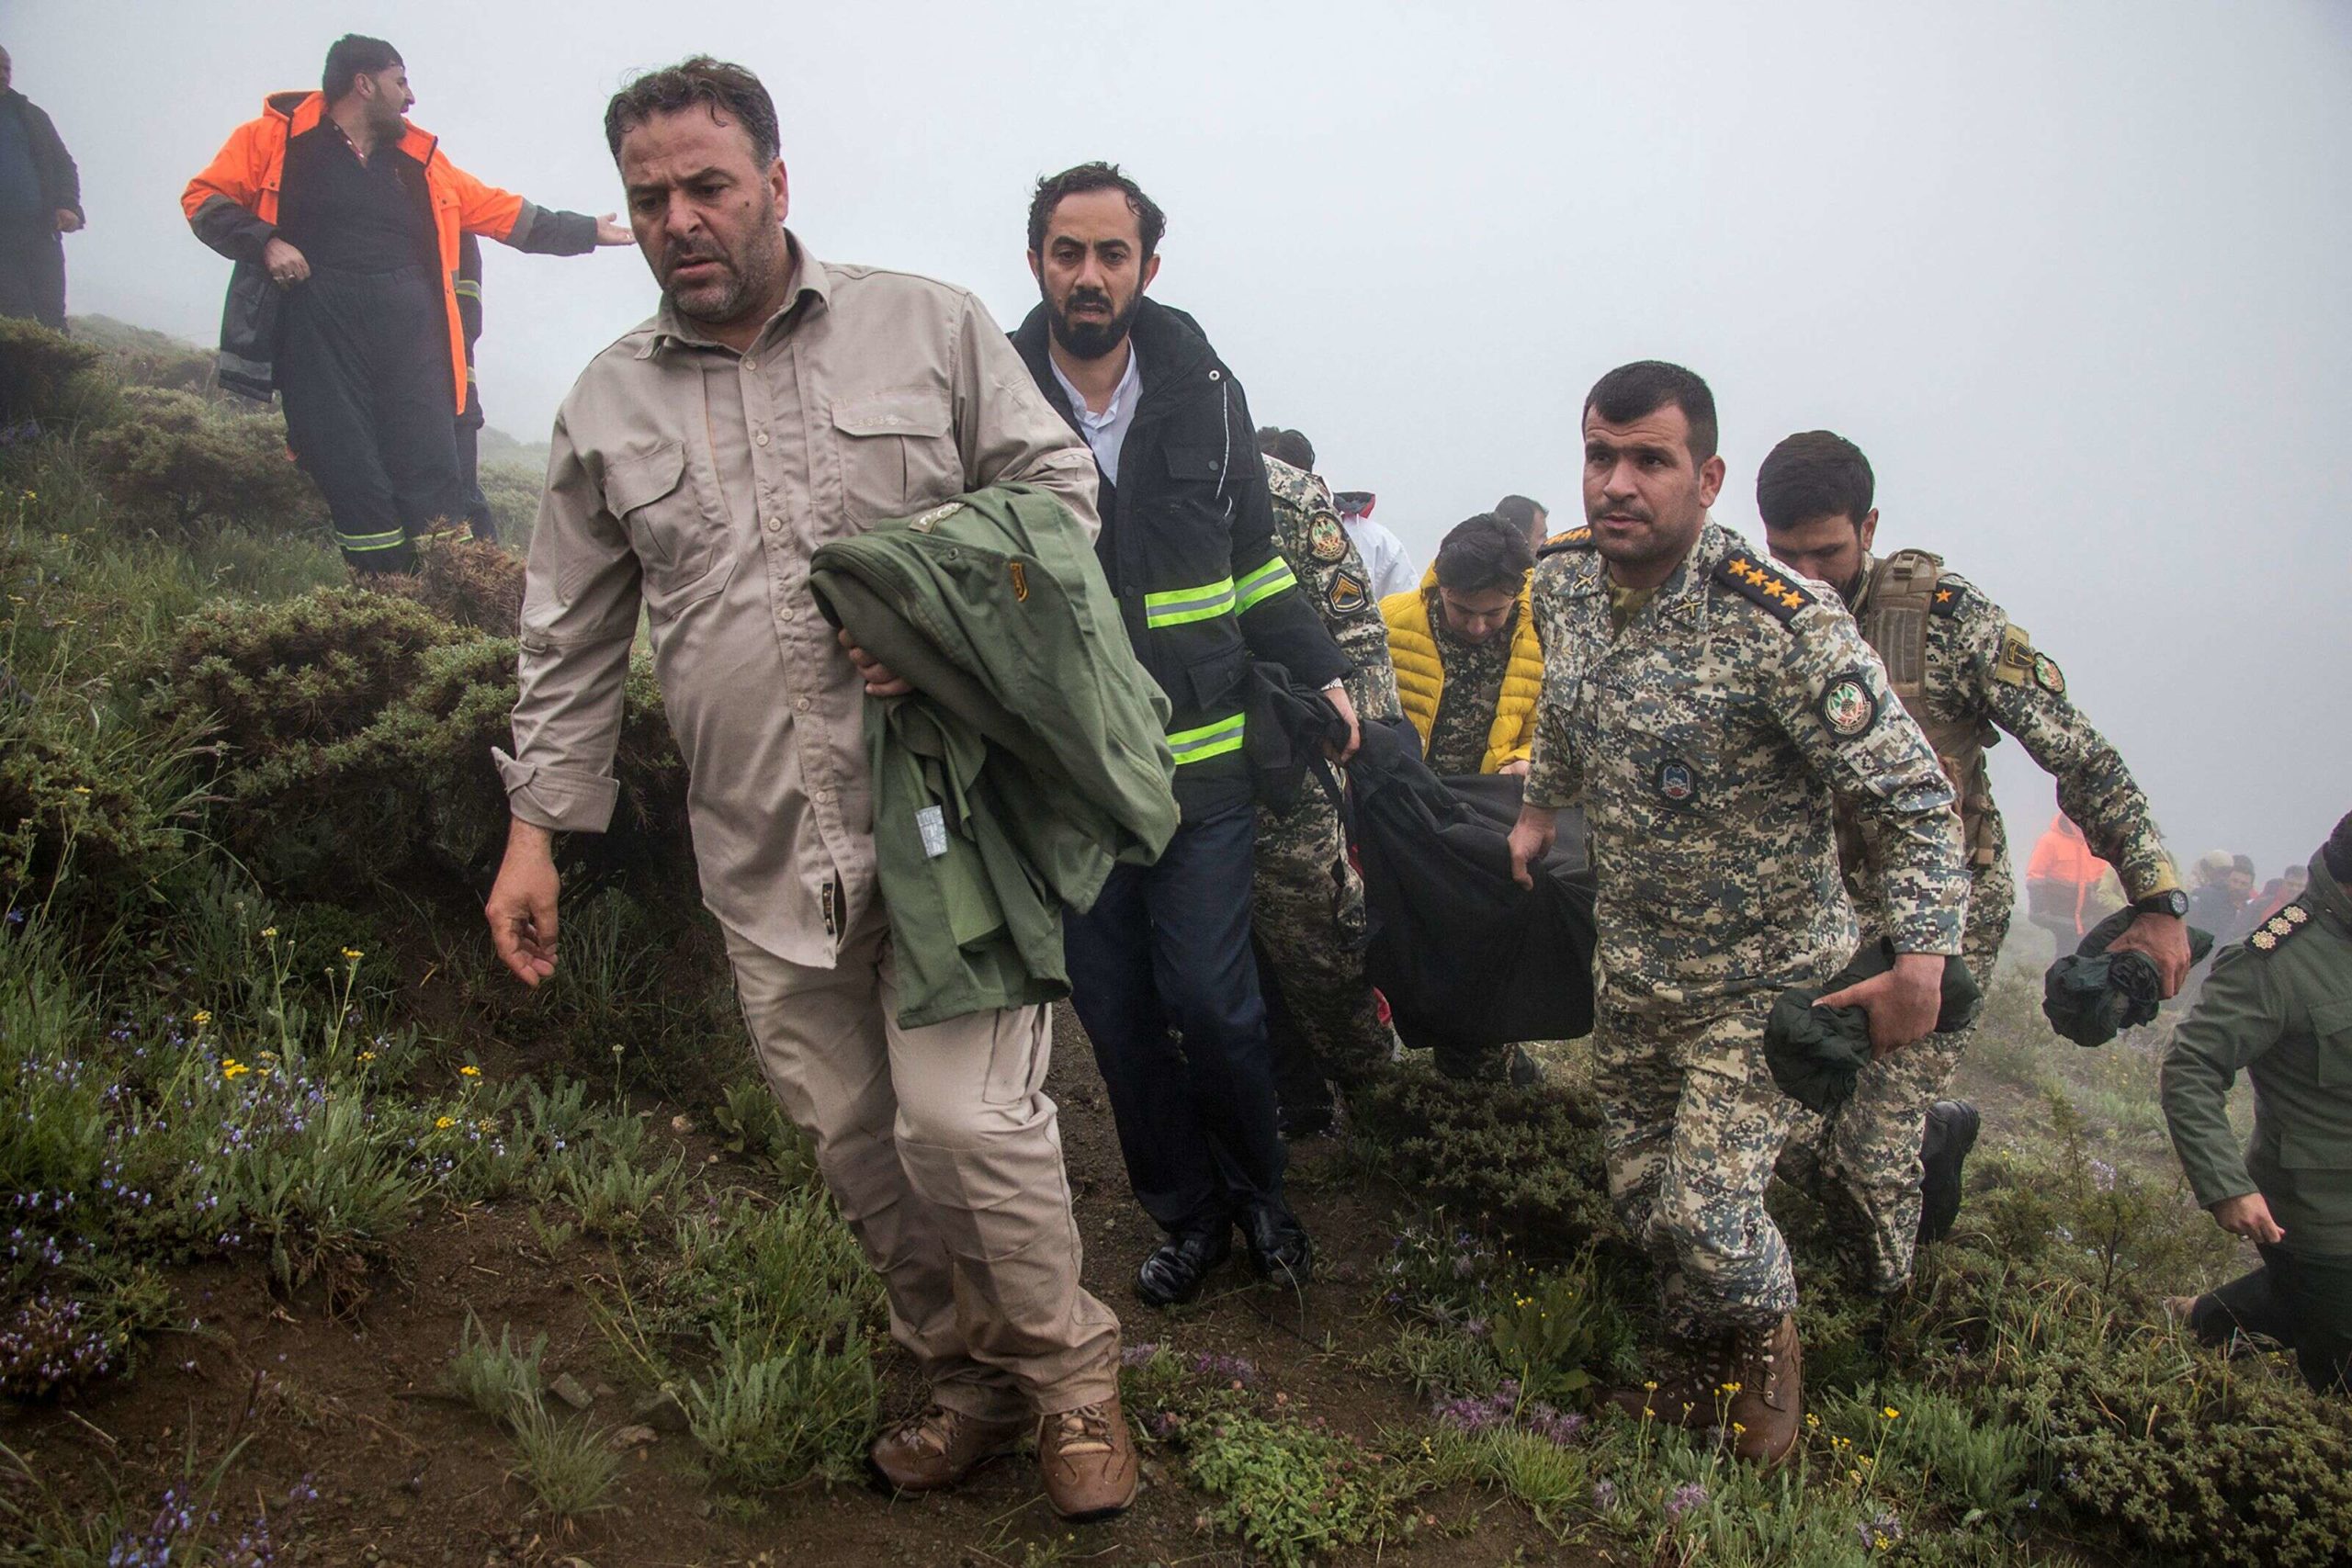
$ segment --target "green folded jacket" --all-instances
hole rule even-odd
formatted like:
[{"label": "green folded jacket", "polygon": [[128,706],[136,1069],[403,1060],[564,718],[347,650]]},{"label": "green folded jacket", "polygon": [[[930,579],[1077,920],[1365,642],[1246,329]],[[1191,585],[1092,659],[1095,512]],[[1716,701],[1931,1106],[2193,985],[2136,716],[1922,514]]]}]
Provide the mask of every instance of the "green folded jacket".
[{"label": "green folded jacket", "polygon": [[[1890,942],[1883,939],[1860,949],[1849,964],[1825,986],[1790,987],[1778,997],[1766,1024],[1765,1051],[1769,1068],[1781,1090],[1823,1116],[1830,1115],[1851,1096],[1860,1070],[1871,1057],[1868,1014],[1858,1006],[1816,1007],[1817,998],[1892,970],[1894,955]],[[1982,1010],[1983,994],[1964,963],[1956,956],[1945,959],[1936,1033],[1949,1033],[1969,1026]]]}]

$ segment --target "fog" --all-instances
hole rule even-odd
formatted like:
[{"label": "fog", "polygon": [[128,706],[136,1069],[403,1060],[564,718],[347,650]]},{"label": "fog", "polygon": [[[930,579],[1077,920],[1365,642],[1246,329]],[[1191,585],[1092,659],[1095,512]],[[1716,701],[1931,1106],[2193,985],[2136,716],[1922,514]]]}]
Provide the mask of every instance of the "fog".
[{"label": "fog", "polygon": [[[292,4],[4,0],[0,26],[19,88],[50,111],[81,167],[90,227],[67,240],[71,306],[211,342],[230,267],[188,234],[180,188],[269,91],[316,86],[326,43],[346,29],[389,37],[408,61],[421,124],[461,167],[548,206],[602,213],[620,205],[600,125],[604,99],[632,70],[707,50],[759,70],[779,101],[796,230],[819,255],[924,271],[975,288],[1009,328],[1035,299],[1022,256],[1027,189],[1037,175],[1095,156],[1120,161],[1170,214],[1156,296],[1195,313],[1267,422],[1306,430],[1334,486],[1377,491],[1377,515],[1424,561],[1447,526],[1517,491],[1576,515],[1580,395],[1603,369],[1634,357],[1680,360],[1713,385],[1731,474],[1717,516],[1754,536],[1754,465],[1781,434],[1825,425],[1858,441],[1879,472],[1883,545],[1933,547],[2026,626],[2143,782],[2180,860],[2218,846],[2254,854],[2265,877],[2305,857],[2352,800],[2352,622],[2341,460],[2352,409],[2352,8],[2339,4],[1558,5],[1187,5],[1159,8],[1023,5]],[[633,252],[529,258],[490,246],[481,377],[491,423],[534,443],[586,358],[652,310],[654,288]],[[2051,784],[2011,742],[1994,760],[2019,862],[2052,812]]]}]

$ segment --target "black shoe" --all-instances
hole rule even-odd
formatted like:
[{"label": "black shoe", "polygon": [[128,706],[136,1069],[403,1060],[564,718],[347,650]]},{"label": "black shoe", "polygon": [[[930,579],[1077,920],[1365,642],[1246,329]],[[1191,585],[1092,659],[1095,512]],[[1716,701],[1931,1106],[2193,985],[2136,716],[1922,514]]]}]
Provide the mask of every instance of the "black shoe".
[{"label": "black shoe", "polygon": [[1288,1284],[1303,1284],[1312,1272],[1313,1243],[1295,1215],[1277,1202],[1251,1208],[1241,1220],[1250,1269],[1261,1277]]},{"label": "black shoe", "polygon": [[1136,1280],[1136,1293],[1147,1305],[1165,1307],[1190,1303],[1199,1296],[1208,1276],[1231,1256],[1231,1228],[1229,1223],[1220,1223],[1214,1226],[1172,1234],[1139,1265]]},{"label": "black shoe", "polygon": [[1982,1116],[1972,1103],[1959,1100],[1939,1100],[1928,1111],[1921,1152],[1924,1173],[1921,1217],[1917,1238],[1922,1245],[1938,1241],[1949,1234],[1956,1220],[1962,1198],[1962,1164],[1979,1137]]}]

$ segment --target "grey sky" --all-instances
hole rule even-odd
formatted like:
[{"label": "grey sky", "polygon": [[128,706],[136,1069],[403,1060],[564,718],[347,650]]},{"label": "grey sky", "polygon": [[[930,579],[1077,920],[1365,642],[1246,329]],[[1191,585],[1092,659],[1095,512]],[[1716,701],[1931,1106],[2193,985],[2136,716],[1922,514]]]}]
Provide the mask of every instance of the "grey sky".
[{"label": "grey sky", "polygon": [[[2337,4],[1551,5],[1190,4],[1157,9],[1003,5],[300,4],[0,0],[17,85],[51,111],[82,166],[91,228],[68,241],[72,306],[210,341],[228,268],[187,232],[178,191],[266,91],[315,85],[326,42],[345,29],[389,36],[409,61],[423,124],[464,168],[545,204],[597,212],[620,205],[600,128],[603,99],[628,71],[706,49],[758,69],[779,99],[796,228],[820,254],[925,271],[976,288],[1009,327],[1035,299],[1021,255],[1026,188],[1037,175],[1097,155],[1122,161],[1171,214],[1157,296],[1196,313],[1268,422],[1306,429],[1335,487],[1376,490],[1378,513],[1424,561],[1445,527],[1515,490],[1576,513],[1579,396],[1612,363],[1652,355],[1687,362],[1715,388],[1732,477],[1717,515],[1754,535],[1753,468],[1781,434],[1824,425],[1858,440],[1879,470],[1883,543],[1938,548],[2030,629],[2148,786],[2177,854],[2243,848],[2271,875],[2352,805],[2352,623],[2340,463],[2352,415],[2351,7]],[[651,309],[652,285],[631,252],[559,261],[490,249],[481,376],[492,423],[536,441],[580,365]],[[2010,743],[1994,764],[2021,858],[2052,810],[2050,784]]]}]

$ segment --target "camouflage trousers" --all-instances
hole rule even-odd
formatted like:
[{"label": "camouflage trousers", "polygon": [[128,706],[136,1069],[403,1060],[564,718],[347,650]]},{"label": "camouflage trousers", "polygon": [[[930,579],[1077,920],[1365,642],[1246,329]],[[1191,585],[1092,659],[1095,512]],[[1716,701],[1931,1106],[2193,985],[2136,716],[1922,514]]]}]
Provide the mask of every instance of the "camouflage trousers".
[{"label": "camouflage trousers", "polygon": [[[1920,1156],[1928,1110],[1942,1095],[1976,1030],[1973,1027],[1948,1034],[1933,1034],[1861,1068],[1853,1095],[1827,1120],[1800,1106],[1775,1173],[1810,1196],[1825,1209],[1840,1269],[1856,1288],[1877,1296],[1899,1292],[1912,1276],[1920,1216],[1924,1171]],[[1981,987],[1990,987],[1994,966],[2008,927],[2012,897],[2005,863],[1996,885],[1982,874],[1974,877],[1962,956]]]},{"label": "camouflage trousers", "polygon": [[1386,1068],[1392,1036],[1380,1017],[1363,963],[1367,926],[1363,883],[1349,859],[1339,811],[1318,785],[1310,780],[1295,807],[1285,814],[1260,807],[1252,899],[1253,933],[1322,1075],[1344,1089],[1363,1083]]},{"label": "camouflage trousers", "polygon": [[1690,1337],[1772,1324],[1795,1306],[1796,1291],[1788,1247],[1764,1204],[1764,1189],[1796,1105],[1779,1091],[1765,1062],[1762,1041],[1773,992],[1666,1005],[1613,1003],[1603,983],[1593,1031],[1594,1086],[1604,1113],[1607,1177],[1620,1224],[1649,1253],[1657,1269],[1668,1332]]}]

